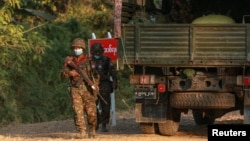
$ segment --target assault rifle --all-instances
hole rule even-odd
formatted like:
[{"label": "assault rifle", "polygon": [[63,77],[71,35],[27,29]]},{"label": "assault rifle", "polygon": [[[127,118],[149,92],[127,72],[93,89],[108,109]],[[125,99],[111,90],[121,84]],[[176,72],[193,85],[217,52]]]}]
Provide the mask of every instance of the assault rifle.
[{"label": "assault rifle", "polygon": [[83,79],[84,80],[92,87],[93,87],[94,83],[91,81],[86,73],[82,71],[82,69],[78,67],[75,63],[70,60],[67,60],[67,65],[73,69],[74,69],[79,73],[80,77],[78,81],[76,82],[75,86],[79,88],[81,83],[82,83]]},{"label": "assault rifle", "polygon": [[[67,61],[67,65],[72,68],[76,70],[80,75],[80,77],[76,84],[74,85],[79,88],[81,83],[82,83],[83,80],[87,81],[88,83],[92,88],[92,89],[96,89],[94,85],[96,83],[95,80],[94,76],[93,75],[93,71],[91,67],[91,75],[94,82],[95,83],[93,83],[85,72],[83,72],[81,68],[80,68],[73,62],[69,59],[67,60],[65,61]],[[99,90],[97,91],[93,90],[94,95],[96,95],[97,97],[97,95],[103,100],[105,104],[108,104],[106,100],[99,94]]]}]

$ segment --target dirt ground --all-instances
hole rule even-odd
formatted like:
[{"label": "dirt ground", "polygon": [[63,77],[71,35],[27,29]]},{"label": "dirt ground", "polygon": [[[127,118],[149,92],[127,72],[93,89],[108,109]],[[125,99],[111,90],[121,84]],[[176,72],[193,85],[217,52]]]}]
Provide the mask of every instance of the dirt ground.
[{"label": "dirt ground", "polygon": [[[199,126],[195,125],[190,111],[188,114],[183,114],[181,119],[179,131],[175,136],[164,136],[156,134],[142,134],[140,130],[139,124],[135,122],[135,120],[133,112],[124,112],[122,113],[116,113],[116,125],[114,126],[109,125],[109,132],[105,132],[97,131],[97,136],[93,139],[75,139],[75,136],[77,133],[72,119],[61,121],[55,121],[47,122],[32,124],[25,124],[11,125],[4,127],[0,128],[0,141],[76,141],[82,140],[101,141],[142,141],[161,141],[165,140],[172,141],[180,141],[178,140],[187,141],[207,141],[207,126]],[[215,123],[232,124],[242,124],[243,120],[243,116],[240,115],[238,111],[236,111],[227,114],[220,118],[216,119]]]}]

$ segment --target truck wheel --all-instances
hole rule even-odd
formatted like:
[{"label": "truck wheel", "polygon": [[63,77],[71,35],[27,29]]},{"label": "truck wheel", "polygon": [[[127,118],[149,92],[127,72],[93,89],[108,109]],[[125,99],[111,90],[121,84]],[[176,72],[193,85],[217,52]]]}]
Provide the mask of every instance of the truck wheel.
[{"label": "truck wheel", "polygon": [[207,116],[205,112],[198,110],[192,110],[193,117],[195,122],[197,125],[212,124],[214,123],[215,119],[216,118]]},{"label": "truck wheel", "polygon": [[181,92],[179,93],[175,93],[171,94],[170,98],[170,102],[171,106],[172,107],[180,109],[204,109],[202,108],[211,109],[227,109],[231,108],[235,106],[235,97],[233,94],[229,93],[220,93],[200,92]]},{"label": "truck wheel", "polygon": [[140,127],[143,134],[155,134],[156,132],[156,128],[157,124],[155,123],[140,123]]},{"label": "truck wheel", "polygon": [[176,112],[171,108],[169,106],[167,113],[167,118],[165,123],[158,123],[159,133],[162,135],[171,136],[176,134],[179,129],[181,114],[180,112]]}]

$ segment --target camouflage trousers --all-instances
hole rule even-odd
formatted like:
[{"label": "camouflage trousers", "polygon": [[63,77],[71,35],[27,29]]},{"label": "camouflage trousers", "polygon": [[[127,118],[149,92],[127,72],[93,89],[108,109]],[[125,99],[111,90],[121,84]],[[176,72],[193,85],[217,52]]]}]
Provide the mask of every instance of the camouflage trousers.
[{"label": "camouflage trousers", "polygon": [[97,116],[95,98],[86,88],[85,86],[80,86],[82,87],[78,88],[71,87],[70,91],[72,100],[72,108],[74,112],[74,122],[76,127],[78,131],[83,134],[87,134],[87,126],[89,126],[89,130],[90,134],[95,134],[95,129],[97,122]]}]

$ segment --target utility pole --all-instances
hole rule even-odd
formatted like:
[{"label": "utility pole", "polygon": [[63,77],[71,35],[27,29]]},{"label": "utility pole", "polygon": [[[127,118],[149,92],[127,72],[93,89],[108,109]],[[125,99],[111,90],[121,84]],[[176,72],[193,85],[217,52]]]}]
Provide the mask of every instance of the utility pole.
[{"label": "utility pole", "polygon": [[121,17],[122,11],[122,0],[115,0],[114,9],[114,38],[120,38],[121,36],[121,19],[122,15]]}]

